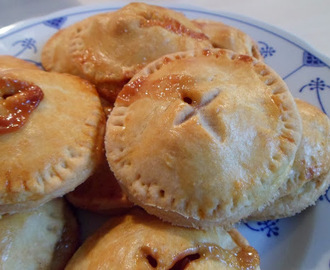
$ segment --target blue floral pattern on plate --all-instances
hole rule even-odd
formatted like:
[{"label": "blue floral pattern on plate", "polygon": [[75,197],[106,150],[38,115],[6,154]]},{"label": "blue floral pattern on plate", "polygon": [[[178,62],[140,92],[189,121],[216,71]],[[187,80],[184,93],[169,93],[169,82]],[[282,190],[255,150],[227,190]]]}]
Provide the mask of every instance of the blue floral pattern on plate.
[{"label": "blue floral pattern on plate", "polygon": [[327,66],[322,61],[310,53],[306,51],[305,51],[303,55],[303,65],[313,67],[322,67]]},{"label": "blue floral pattern on plate", "polygon": [[317,78],[312,80],[307,84],[306,84],[300,88],[299,92],[301,92],[307,87],[308,87],[310,91],[315,91],[317,96],[318,101],[321,108],[324,113],[327,113],[324,108],[320,95],[320,91],[324,91],[326,89],[330,89],[330,85],[327,85],[324,80],[317,77]]},{"label": "blue floral pattern on plate", "polygon": [[18,52],[14,54],[15,57],[19,57],[22,54],[27,50],[32,50],[35,54],[37,51],[36,40],[32,38],[25,38],[27,39],[19,40],[15,41],[12,45],[12,46],[17,48],[18,47],[20,48]]},{"label": "blue floral pattern on plate", "polygon": [[44,24],[47,26],[54,28],[58,30],[62,28],[63,24],[66,22],[67,18],[67,17],[63,16],[65,17],[59,17],[44,21]]},{"label": "blue floral pattern on plate", "polygon": [[246,222],[243,224],[253,231],[262,232],[266,231],[266,235],[267,237],[278,236],[279,234],[279,229],[278,224],[280,220],[278,219],[274,220],[272,220],[253,222]]},{"label": "blue floral pattern on plate", "polygon": [[[319,59],[309,52],[308,51],[304,51],[303,53],[302,64],[295,69],[291,72],[282,78],[285,80],[293,74],[300,70],[301,68],[306,67],[324,67],[328,66]],[[329,69],[329,66],[328,67]]]},{"label": "blue floral pattern on plate", "polygon": [[[258,251],[261,257],[261,268],[270,270],[281,269],[297,269],[302,270],[321,269],[329,269],[330,255],[330,235],[329,231],[330,217],[330,195],[329,190],[318,200],[317,205],[292,218],[259,222],[246,222],[237,226],[239,230]],[[239,15],[204,11],[199,8],[194,9],[178,7],[170,7],[184,13],[189,17],[196,18],[206,18],[220,21],[241,29],[257,40],[261,52],[266,62],[278,72],[288,85],[294,96],[304,99],[317,106],[325,112],[330,113],[330,60],[323,57],[296,38],[280,30],[275,29],[264,24],[247,18],[241,18]],[[41,18],[20,23],[6,31],[2,31],[0,35],[0,53],[13,55],[41,66],[40,59],[41,50],[46,41],[57,31],[77,21],[98,13],[116,10],[120,6],[114,6],[110,4],[104,7],[81,7],[75,8]],[[300,256],[293,251],[304,247],[307,251]],[[88,226],[83,219],[82,226]],[[305,245],[300,243],[305,239]],[[287,247],[291,248],[283,252]]]},{"label": "blue floral pattern on plate", "polygon": [[265,58],[273,56],[276,52],[276,50],[271,46],[266,43],[267,42],[262,41],[258,41],[260,54]]},{"label": "blue floral pattern on plate", "polygon": [[322,201],[326,201],[330,203],[330,188],[328,188],[328,189],[324,195],[320,196],[319,200]]}]

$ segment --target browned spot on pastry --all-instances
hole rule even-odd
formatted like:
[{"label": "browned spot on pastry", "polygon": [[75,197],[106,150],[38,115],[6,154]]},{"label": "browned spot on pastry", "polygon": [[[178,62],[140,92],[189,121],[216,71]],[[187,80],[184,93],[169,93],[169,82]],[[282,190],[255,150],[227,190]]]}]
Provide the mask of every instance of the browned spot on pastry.
[{"label": "browned spot on pastry", "polygon": [[173,61],[171,58],[165,56],[163,59],[163,64],[166,64]]},{"label": "browned spot on pastry", "polygon": [[[305,173],[305,178],[308,179],[313,179],[321,175],[322,171],[322,169],[320,167],[316,166],[306,166]],[[305,160],[304,163],[306,163]]]},{"label": "browned spot on pastry", "polygon": [[12,132],[18,129],[24,125],[27,121],[32,111],[36,109],[40,102],[43,98],[43,93],[41,89],[36,85],[23,81],[1,78],[0,82],[0,134]]},{"label": "browned spot on pastry", "polygon": [[249,63],[249,62],[253,62],[253,58],[247,55],[240,55],[237,57],[237,61],[238,60]]},{"label": "browned spot on pastry", "polygon": [[204,49],[203,51],[203,55],[206,56],[208,56],[212,54],[210,50],[208,49]]},{"label": "browned spot on pastry", "polygon": [[167,30],[179,35],[185,35],[195,39],[204,40],[208,40],[208,38],[205,34],[201,32],[197,32],[190,29],[185,26],[178,21],[172,18],[166,17],[162,17],[164,18],[152,18],[142,21],[141,24],[142,27],[146,27],[159,26]]},{"label": "browned spot on pastry", "polygon": [[271,101],[272,101],[275,106],[276,104],[276,107],[280,109],[283,105],[281,104],[283,103],[281,99],[278,95],[272,95],[271,97]]},{"label": "browned spot on pastry", "polygon": [[[211,56],[217,58],[218,58],[227,54],[228,54],[228,56],[231,60],[240,59],[240,57],[241,55],[234,53],[228,53],[228,51],[224,50],[220,50],[204,49],[202,52],[203,55],[206,56]],[[249,62],[253,62],[253,59],[247,55],[246,56],[246,61],[244,55],[241,56],[243,56],[241,60],[248,62]],[[252,60],[250,61],[248,60],[249,57]]]},{"label": "browned spot on pastry", "polygon": [[260,58],[260,55],[258,47],[255,45],[253,45],[252,48],[251,47],[253,57],[254,57],[258,59]]},{"label": "browned spot on pastry", "polygon": [[280,135],[280,139],[281,138],[288,141],[292,143],[296,142],[295,141],[293,138],[285,135]]}]

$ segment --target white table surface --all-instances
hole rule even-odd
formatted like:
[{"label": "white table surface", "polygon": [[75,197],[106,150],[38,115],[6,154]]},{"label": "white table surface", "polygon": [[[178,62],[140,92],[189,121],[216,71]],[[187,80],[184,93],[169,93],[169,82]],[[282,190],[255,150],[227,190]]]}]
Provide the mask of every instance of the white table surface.
[{"label": "white table surface", "polygon": [[[330,58],[330,0],[247,0],[169,0],[165,1],[161,0],[153,0],[148,3],[169,5],[174,4],[184,4],[198,6],[215,11],[217,10],[235,13],[256,19],[280,28],[295,35],[309,44],[322,54]],[[104,4],[114,2],[110,0],[0,0],[0,28],[22,20],[44,15],[63,9],[81,5],[85,5]],[[132,1],[120,1],[115,3],[127,3]]]}]

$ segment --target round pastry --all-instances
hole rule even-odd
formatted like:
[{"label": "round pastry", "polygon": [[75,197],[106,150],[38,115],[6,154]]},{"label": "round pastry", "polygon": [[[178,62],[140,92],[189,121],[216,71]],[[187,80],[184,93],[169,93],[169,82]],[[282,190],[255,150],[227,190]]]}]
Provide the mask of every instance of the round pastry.
[{"label": "round pastry", "polygon": [[101,95],[112,103],[124,84],[139,70],[148,63],[163,55],[174,52],[202,48],[208,48],[212,47],[211,43],[198,27],[182,14],[169,9],[142,3],[132,3],[116,11],[90,17],[56,33],[45,45],[42,52],[42,64],[46,70],[65,72],[80,76],[93,82]]},{"label": "round pastry", "polygon": [[104,134],[105,118],[100,101],[94,87],[86,81],[71,75],[52,73],[30,69],[9,69],[0,71],[0,189],[0,214],[17,212],[27,209],[34,208],[56,197],[61,196],[72,190],[88,178],[92,173],[101,159]]},{"label": "round pastry", "polygon": [[17,68],[32,69],[39,70],[39,69],[36,65],[31,62],[28,62],[24,60],[12,56],[6,55],[0,55],[0,70],[6,69]]},{"label": "round pastry", "polygon": [[232,51],[220,49],[211,49],[177,53],[166,56],[154,62],[135,75],[119,94],[113,110],[108,119],[105,142],[108,162],[119,182],[131,201],[144,208],[148,212],[176,225],[202,227],[217,225],[228,226],[247,216],[270,200],[274,199],[280,186],[286,180],[301,138],[301,119],[292,96],[283,80],[265,64],[249,56],[236,54]]},{"label": "round pastry", "polygon": [[57,198],[30,212],[19,213],[12,215],[4,215],[0,220],[0,236],[1,240],[0,245],[1,255],[0,268],[4,270],[19,269],[48,269],[59,270],[64,269],[64,267],[78,247],[78,227],[76,219],[64,200]]},{"label": "round pastry", "polygon": [[133,207],[133,204],[128,200],[127,196],[123,192],[112,172],[110,169],[107,161],[105,155],[104,156],[103,161],[96,170],[85,182],[80,185],[73,191],[67,194],[66,197],[70,203],[71,203],[76,207],[98,213],[103,214],[117,214],[122,213]]},{"label": "round pastry", "polygon": [[309,206],[313,205],[321,195],[325,193],[330,184],[330,122],[328,117],[316,107],[301,100],[295,99],[302,119],[303,129],[301,142],[295,157],[293,165],[287,180],[280,188],[279,192],[280,194],[279,198],[269,204],[263,209],[252,214],[249,219],[265,220],[282,218],[292,216],[302,211]]},{"label": "round pastry", "polygon": [[123,217],[113,218],[105,224],[82,245],[74,255],[67,265],[66,270],[72,270],[77,269],[81,270],[88,269],[127,269],[131,270],[140,269],[259,269],[259,256],[255,249],[250,246],[245,238],[236,230],[226,231],[220,227],[215,227],[207,231],[173,226],[145,213],[140,210]]},{"label": "round pastry", "polygon": [[255,41],[248,35],[244,32],[234,27],[230,26],[218,21],[207,20],[203,19],[196,19],[198,20],[193,20],[202,30],[209,38],[214,48],[220,48],[232,50],[237,53],[249,55],[261,60],[263,59],[260,53],[257,45]]}]

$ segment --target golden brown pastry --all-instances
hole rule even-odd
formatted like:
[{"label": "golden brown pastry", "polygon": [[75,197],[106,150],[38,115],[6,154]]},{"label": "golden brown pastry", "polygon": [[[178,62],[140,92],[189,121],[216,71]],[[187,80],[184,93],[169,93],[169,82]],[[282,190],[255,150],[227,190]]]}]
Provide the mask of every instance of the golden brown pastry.
[{"label": "golden brown pastry", "polygon": [[87,179],[98,165],[102,153],[105,119],[101,104],[94,87],[86,81],[71,75],[44,72],[40,70],[26,69],[8,69],[0,71],[0,214],[19,212],[23,210],[34,208],[56,197],[61,196],[70,191]]},{"label": "golden brown pastry", "polygon": [[[133,203],[131,203],[123,192],[116,179],[109,167],[105,154],[104,146],[102,160],[96,170],[85,182],[80,185],[73,191],[67,194],[66,198],[76,207],[98,213],[103,214],[118,214],[123,213],[133,207]],[[103,99],[100,100],[105,114],[107,118],[112,110],[113,106]]]},{"label": "golden brown pastry", "polygon": [[40,70],[36,65],[30,62],[25,61],[21,59],[12,56],[6,55],[0,55],[0,70],[6,69],[17,68],[31,69]]},{"label": "golden brown pastry", "polygon": [[215,227],[207,231],[171,226],[170,224],[162,222],[158,219],[148,215],[141,211],[136,211],[126,216],[114,218],[108,222],[85,242],[75,254],[67,265],[66,270],[109,269],[127,269],[131,270],[140,269],[157,269],[161,270],[170,269],[215,269],[219,270],[230,269],[259,269],[259,256],[255,249],[251,247],[248,243],[238,231],[234,230],[227,232],[220,227]]},{"label": "golden brown pastry", "polygon": [[46,70],[71,73],[89,80],[94,83],[103,97],[113,102],[124,84],[139,70],[148,63],[163,55],[174,52],[202,48],[208,48],[213,47],[205,34],[192,22],[182,14],[168,9],[143,3],[132,3],[116,11],[90,17],[56,33],[45,45],[42,52],[42,64]]},{"label": "golden brown pastry", "polygon": [[328,117],[316,107],[301,100],[296,99],[297,106],[301,115],[303,127],[302,138],[301,142],[295,157],[293,165],[287,180],[281,187],[279,191],[279,198],[259,211],[257,211],[251,215],[250,219],[266,220],[282,218],[292,216],[300,212],[309,206],[314,204],[321,195],[323,195],[330,185],[330,122]]},{"label": "golden brown pastry", "polygon": [[255,41],[248,35],[244,32],[234,27],[230,26],[218,21],[207,20],[203,19],[192,20],[196,23],[209,38],[214,48],[220,48],[232,50],[237,53],[249,55],[261,60],[263,59],[260,53],[257,45]]},{"label": "golden brown pastry", "polygon": [[29,269],[33,270],[46,269],[59,270],[64,269],[64,267],[78,247],[78,224],[73,214],[63,199],[55,199],[30,212],[20,213],[12,215],[4,215],[0,220],[0,252],[1,256],[0,265],[0,269],[4,270],[23,269]]},{"label": "golden brown pastry", "polygon": [[249,56],[236,54],[232,51],[219,49],[183,52],[165,56],[146,67],[132,78],[119,94],[112,112],[108,118],[106,132],[106,148],[108,161],[116,177],[131,201],[144,208],[148,212],[177,225],[199,227],[218,225],[226,226],[236,222],[245,217],[276,196],[278,189],[286,180],[301,138],[301,119],[292,96],[283,80],[265,64]]},{"label": "golden brown pastry", "polygon": [[67,194],[66,197],[74,206],[79,208],[102,214],[117,214],[122,213],[133,207],[133,204],[128,200],[127,196],[123,192],[112,172],[109,167],[105,154],[103,160],[96,170],[85,182],[80,185],[73,191]]}]

